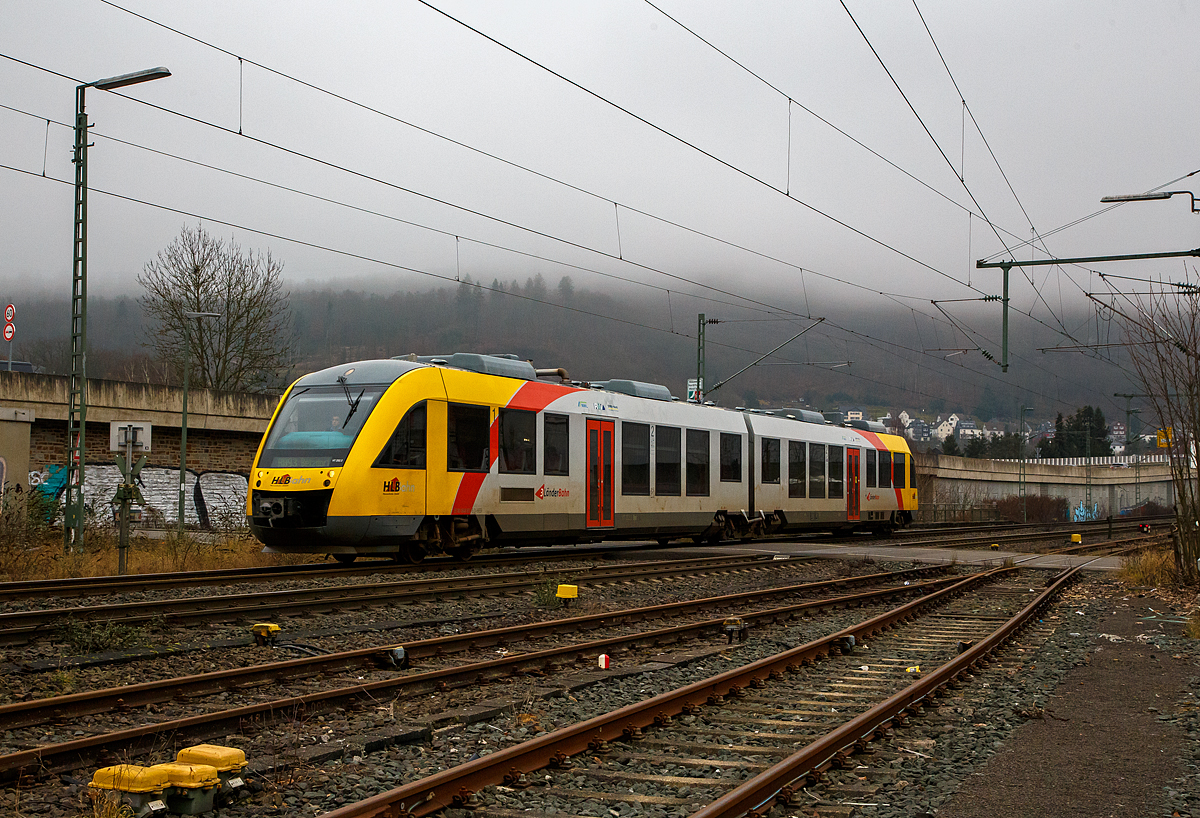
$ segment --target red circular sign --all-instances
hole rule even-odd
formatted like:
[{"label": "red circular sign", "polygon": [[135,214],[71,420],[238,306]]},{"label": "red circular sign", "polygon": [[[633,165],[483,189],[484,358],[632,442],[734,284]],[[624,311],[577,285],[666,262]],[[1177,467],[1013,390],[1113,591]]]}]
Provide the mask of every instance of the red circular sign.
[{"label": "red circular sign", "polygon": [[10,322],[6,322],[4,329],[3,336],[5,341],[11,341],[15,335],[15,326]]},{"label": "red circular sign", "polygon": [[6,306],[5,311],[5,321],[11,323],[15,318],[15,306],[11,303]]}]

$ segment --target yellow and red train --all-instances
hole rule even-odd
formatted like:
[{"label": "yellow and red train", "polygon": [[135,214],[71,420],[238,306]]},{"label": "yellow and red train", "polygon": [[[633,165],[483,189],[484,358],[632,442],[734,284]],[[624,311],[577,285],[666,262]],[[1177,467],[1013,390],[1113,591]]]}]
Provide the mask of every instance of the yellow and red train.
[{"label": "yellow and red train", "polygon": [[885,531],[909,524],[918,501],[912,455],[904,437],[824,423],[820,416],[751,412],[680,402],[663,386],[620,380],[582,385],[542,380],[530,364],[512,357],[457,353],[450,356],[359,361],[318,371],[298,379],[283,396],[257,453],[251,475],[246,511],[251,529],[270,551],[329,554],[345,562],[364,554],[413,561],[440,551],[462,557],[489,545],[629,539],[714,541],[788,531],[871,529]]}]

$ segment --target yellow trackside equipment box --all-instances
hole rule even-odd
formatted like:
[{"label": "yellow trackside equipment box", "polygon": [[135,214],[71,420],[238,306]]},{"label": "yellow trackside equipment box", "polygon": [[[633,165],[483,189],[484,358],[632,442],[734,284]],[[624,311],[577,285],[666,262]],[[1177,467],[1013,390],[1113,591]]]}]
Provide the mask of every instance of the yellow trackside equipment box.
[{"label": "yellow trackside equipment box", "polygon": [[244,751],[236,748],[207,744],[201,744],[179,750],[177,754],[176,762],[182,764],[199,764],[212,766],[216,769],[222,785],[222,795],[227,801],[235,791],[245,786],[242,774],[247,765]]},{"label": "yellow trackside equipment box", "polygon": [[165,813],[167,809],[164,799],[164,789],[170,785],[165,771],[138,765],[122,764],[99,769],[95,772],[90,785],[93,799],[108,799],[130,807],[135,818]]},{"label": "yellow trackside equipment box", "polygon": [[150,768],[164,771],[170,784],[164,791],[167,807],[171,812],[186,815],[195,815],[210,811],[214,808],[215,800],[221,784],[216,768],[210,765],[199,764],[164,763]]}]

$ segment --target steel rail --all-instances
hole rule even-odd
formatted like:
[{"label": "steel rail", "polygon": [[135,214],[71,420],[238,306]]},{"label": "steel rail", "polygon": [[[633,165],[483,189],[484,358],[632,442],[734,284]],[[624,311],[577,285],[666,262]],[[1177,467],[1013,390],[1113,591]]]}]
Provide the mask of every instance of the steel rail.
[{"label": "steel rail", "polygon": [[[0,601],[34,598],[79,596],[161,589],[327,577],[331,578],[394,573],[404,574],[519,564],[525,565],[540,559],[580,560],[635,550],[621,544],[601,548],[573,546],[568,550],[537,546],[525,547],[521,553],[494,555],[473,559],[468,563],[449,557],[434,557],[415,565],[379,559],[348,565],[337,563],[313,563],[292,566],[282,565],[114,576],[27,580],[0,583]],[[655,550],[663,547],[655,544]]]},{"label": "steel rail", "polygon": [[771,555],[753,554],[589,567],[581,570],[545,570],[485,575],[481,577],[443,577],[376,583],[354,584],[231,595],[204,596],[69,608],[56,608],[0,613],[0,644],[20,643],[53,623],[69,617],[81,620],[126,623],[140,623],[162,620],[176,623],[226,621],[243,617],[261,618],[281,612],[296,610],[310,611],[354,605],[387,604],[445,598],[448,594],[458,596],[523,592],[539,586],[552,577],[571,576],[576,584],[598,584],[675,575],[685,572],[721,571],[747,567],[768,567],[776,563]]},{"label": "steel rail", "polygon": [[[931,540],[906,540],[902,543],[896,543],[902,547],[967,548],[977,544],[981,545],[1005,542],[1039,541],[1061,539],[1066,535],[1078,533],[1089,534],[1107,532],[1109,526],[1102,524],[1079,530],[1069,530],[988,535],[973,537],[965,537],[960,540],[935,539]],[[1136,528],[1137,523],[1118,524],[1114,523],[1113,530],[1120,531]]]},{"label": "steel rail", "polygon": [[570,756],[587,751],[599,752],[609,742],[638,735],[640,730],[680,714],[693,713],[706,703],[722,701],[724,697],[763,683],[765,679],[815,661],[842,647],[850,635],[860,640],[912,618],[920,611],[962,593],[979,584],[1019,569],[998,568],[963,579],[945,588],[826,637],[672,691],[524,742],[325,814],[322,818],[420,818],[445,808],[468,805],[471,795],[486,786],[519,780],[521,776],[547,766],[563,764]]},{"label": "steel rail", "polygon": [[[509,644],[564,632],[573,633],[648,619],[675,616],[804,593],[819,592],[874,583],[909,581],[948,570],[942,566],[927,566],[899,571],[829,580],[770,589],[741,592],[727,595],[525,624],[299,658],[256,665],[0,705],[0,723],[10,730],[62,719],[150,705],[185,697],[210,695],[274,681],[319,675],[384,662],[393,649],[403,647],[409,660],[443,656],[450,653]],[[862,604],[858,597],[852,596],[808,602],[805,606]],[[913,588],[928,587],[917,584]]]},{"label": "steel rail", "polygon": [[905,713],[919,709],[924,701],[971,668],[984,663],[987,656],[1028,623],[1080,574],[1079,567],[1064,572],[1029,604],[987,638],[873,708],[859,715],[762,773],[723,795],[707,806],[692,814],[689,818],[738,818],[745,815],[761,816],[775,799],[787,801],[816,773],[845,764],[847,749],[862,746],[876,736],[877,731],[903,718]]},{"label": "steel rail", "polygon": [[[563,665],[593,661],[596,655],[640,644],[668,644],[709,632],[723,635],[724,618],[574,644],[459,666],[358,684],[348,687],[302,695],[103,734],[0,756],[0,783],[27,774],[77,768],[91,763],[106,752],[144,750],[161,744],[164,735],[174,741],[207,739],[228,734],[255,720],[268,721],[281,714],[302,713],[307,716],[354,704],[358,699],[376,700],[376,696],[395,696],[401,691],[409,695],[446,691],[531,671],[541,673]],[[965,582],[956,577],[801,603],[741,615],[744,620],[759,622],[794,618],[827,607],[846,607],[946,586],[961,587]],[[924,598],[934,597],[946,591],[937,589]]]}]

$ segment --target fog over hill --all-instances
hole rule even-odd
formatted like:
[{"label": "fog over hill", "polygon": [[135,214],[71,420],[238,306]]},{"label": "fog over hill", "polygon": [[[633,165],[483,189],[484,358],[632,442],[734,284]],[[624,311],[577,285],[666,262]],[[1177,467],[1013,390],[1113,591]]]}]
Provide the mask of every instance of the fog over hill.
[{"label": "fog over hill", "polygon": [[[1100,359],[1092,349],[1040,353],[1038,349],[1119,342],[1119,330],[1086,314],[1063,320],[1074,341],[1051,327],[1014,314],[1008,374],[981,353],[979,347],[1000,360],[1000,304],[948,304],[953,323],[932,305],[866,311],[850,303],[825,304],[810,319],[803,299],[771,298],[775,310],[731,303],[719,304],[674,293],[651,297],[577,289],[569,277],[550,282],[539,276],[522,280],[471,282],[423,291],[376,292],[311,288],[291,292],[295,346],[294,375],[343,362],[374,357],[471,351],[515,354],[541,367],[563,367],[577,380],[631,379],[663,383],[681,397],[697,368],[697,313],[718,321],[706,326],[706,374],[710,388],[822,318],[826,320],[709,396],[721,405],[837,407],[925,414],[967,413],[983,420],[1013,420],[1021,404],[1034,407],[1037,418],[1070,412],[1083,405],[1098,405],[1112,420],[1122,416],[1126,403],[1112,394],[1139,392],[1129,379],[1127,359],[1118,346],[1100,350],[1117,361]],[[88,311],[89,376],[173,383],[178,378],[170,363],[155,360],[145,345],[145,318],[136,297],[92,297]],[[18,307],[15,355],[54,372],[66,372],[70,311],[68,298],[36,294],[9,297]]]}]

